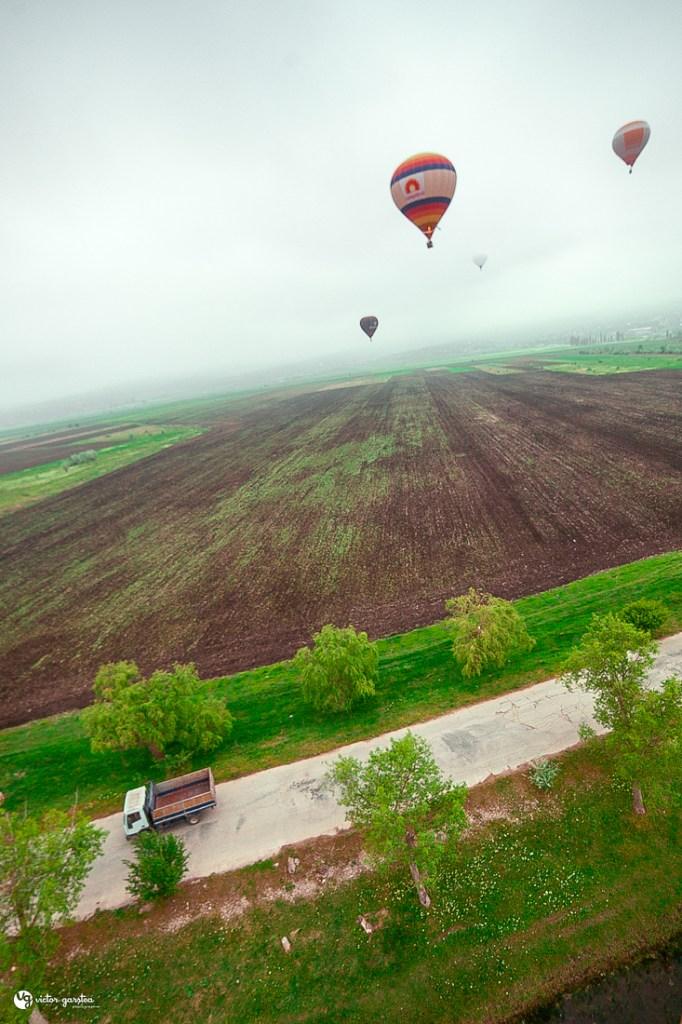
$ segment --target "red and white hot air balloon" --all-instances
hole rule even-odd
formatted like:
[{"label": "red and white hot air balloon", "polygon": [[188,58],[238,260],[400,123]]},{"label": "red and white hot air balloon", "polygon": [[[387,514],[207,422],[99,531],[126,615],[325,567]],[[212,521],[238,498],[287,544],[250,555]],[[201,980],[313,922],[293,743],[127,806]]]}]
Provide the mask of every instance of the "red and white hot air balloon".
[{"label": "red and white hot air balloon", "polygon": [[402,162],[393,173],[390,186],[393,200],[400,211],[417,227],[426,235],[428,248],[433,247],[432,234],[449,205],[455,191],[457,179],[455,168],[445,156],[429,152],[415,155]]},{"label": "red and white hot air balloon", "polygon": [[649,124],[645,121],[640,120],[627,123],[617,130],[613,138],[612,147],[614,151],[629,167],[629,173],[632,173],[632,167],[649,140],[650,134]]}]

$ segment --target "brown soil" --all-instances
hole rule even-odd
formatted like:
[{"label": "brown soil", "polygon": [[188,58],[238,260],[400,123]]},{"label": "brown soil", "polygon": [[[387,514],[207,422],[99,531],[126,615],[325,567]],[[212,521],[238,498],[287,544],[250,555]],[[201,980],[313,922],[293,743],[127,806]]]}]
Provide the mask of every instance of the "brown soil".
[{"label": "brown soil", "polygon": [[191,417],[209,428],[204,435],[3,519],[0,546],[0,726],[87,704],[94,674],[101,662],[134,658],[144,673],[177,661],[195,660],[202,676],[214,676],[288,657],[326,622],[351,623],[377,637],[431,622],[442,616],[444,600],[474,584],[507,598],[537,592],[596,571],[682,546],[682,405],[679,373],[665,371],[594,378],[536,371],[503,376],[430,372],[374,384],[260,399]]}]

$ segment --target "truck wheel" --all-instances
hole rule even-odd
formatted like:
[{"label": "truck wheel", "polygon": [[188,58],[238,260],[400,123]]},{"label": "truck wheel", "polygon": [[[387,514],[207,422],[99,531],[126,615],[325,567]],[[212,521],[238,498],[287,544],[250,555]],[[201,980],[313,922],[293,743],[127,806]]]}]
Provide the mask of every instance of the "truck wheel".
[{"label": "truck wheel", "polygon": [[198,823],[200,819],[198,815],[193,815],[187,818],[189,824],[194,825]]}]

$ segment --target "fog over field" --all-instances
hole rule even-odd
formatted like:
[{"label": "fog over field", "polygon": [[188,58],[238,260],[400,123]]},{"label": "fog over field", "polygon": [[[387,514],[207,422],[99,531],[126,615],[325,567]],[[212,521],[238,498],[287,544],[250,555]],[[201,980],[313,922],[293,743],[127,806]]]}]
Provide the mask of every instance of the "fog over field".
[{"label": "fog over field", "polygon": [[[464,346],[492,336],[654,314],[679,300],[682,137],[679,124],[681,7],[664,0],[564,4],[558,0],[520,0],[512,14],[503,0],[470,6],[435,0],[425,9],[403,0],[322,4],[307,0],[227,5],[217,0],[93,3],[88,0],[9,0],[0,7],[0,221],[0,407],[9,408],[157,378],[231,380],[239,373],[343,354],[353,366],[369,349],[357,321],[368,312],[381,318],[372,346],[386,353],[455,341]],[[445,153],[458,169],[457,191],[430,253],[416,230],[395,209],[388,189],[391,172],[402,159],[424,149]],[[630,177],[611,149],[611,137],[622,122],[648,119],[652,138]],[[490,254],[483,273],[470,262],[477,250]]]}]

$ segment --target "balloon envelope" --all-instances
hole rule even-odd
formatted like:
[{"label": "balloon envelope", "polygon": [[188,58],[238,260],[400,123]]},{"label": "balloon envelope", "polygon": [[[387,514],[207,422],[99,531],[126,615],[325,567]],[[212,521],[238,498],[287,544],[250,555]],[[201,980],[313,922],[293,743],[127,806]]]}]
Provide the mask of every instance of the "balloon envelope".
[{"label": "balloon envelope", "polygon": [[364,333],[371,339],[378,326],[378,319],[374,316],[366,316],[360,319],[360,326]]},{"label": "balloon envelope", "polygon": [[615,134],[612,141],[612,147],[614,151],[630,168],[630,174],[632,171],[632,167],[649,140],[650,134],[650,127],[646,121],[633,121],[622,126]]},{"label": "balloon envelope", "polygon": [[488,259],[486,254],[478,254],[473,257],[473,261],[481,270]]},{"label": "balloon envelope", "polygon": [[435,153],[420,153],[405,160],[394,171],[390,185],[392,197],[399,210],[418,228],[427,236],[427,247],[432,247],[432,234],[448,207],[455,191],[457,179],[455,168],[446,157]]}]

